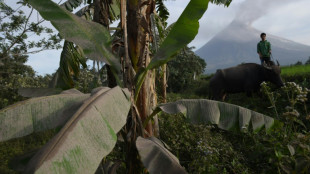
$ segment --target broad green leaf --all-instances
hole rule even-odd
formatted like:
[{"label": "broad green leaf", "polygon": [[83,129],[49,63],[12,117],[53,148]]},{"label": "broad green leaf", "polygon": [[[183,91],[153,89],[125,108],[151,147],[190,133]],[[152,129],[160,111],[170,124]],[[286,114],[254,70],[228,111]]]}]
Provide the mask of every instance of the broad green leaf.
[{"label": "broad green leaf", "polygon": [[[176,22],[166,38],[163,42],[148,66],[142,71],[147,71],[154,68],[159,67],[164,64],[171,60],[176,53],[182,48],[188,44],[194,39],[198,32],[199,26],[199,20],[204,14],[208,7],[209,0],[191,0],[181,15]],[[145,77],[146,72],[141,72],[136,75],[145,76],[143,77],[136,77],[137,81],[136,86],[135,101],[137,97],[144,81]]]},{"label": "broad green leaf", "polygon": [[109,154],[114,147],[117,139],[116,133],[125,125],[127,116],[131,106],[130,97],[130,92],[126,89],[121,89],[120,87],[116,87],[109,90],[103,89],[94,94],[88,99],[84,103],[71,118],[67,122],[57,135],[52,139],[32,158],[27,167],[26,172],[27,173],[69,173],[75,174],[94,173],[98,167],[103,157]]},{"label": "broad green leaf", "polygon": [[77,94],[61,94],[51,96],[34,98],[19,102],[4,109],[0,110],[0,141],[3,141],[11,139],[28,135],[34,132],[42,131],[64,125],[67,120],[73,115],[78,107],[81,106],[82,102],[89,97],[89,94],[75,95]]},{"label": "broad green leaf", "polygon": [[[264,126],[267,133],[274,125],[276,120],[270,117],[250,110],[236,105],[205,99],[184,99],[171,103],[163,104],[158,106],[155,110],[158,114],[158,109],[166,113],[171,114],[183,113],[187,118],[190,122],[198,124],[213,124],[218,125],[219,128],[226,130],[247,131],[249,128],[256,132],[260,131]],[[154,115],[152,113],[151,117]]]},{"label": "broad green leaf", "polygon": [[95,60],[103,61],[112,66],[114,72],[118,72],[120,70],[120,66],[119,59],[115,57],[111,51],[111,37],[109,32],[106,28],[101,25],[97,23],[85,20],[77,16],[62,8],[50,0],[29,0],[29,4],[33,6],[38,11],[44,19],[51,21],[52,25],[59,31],[60,35],[68,41],[73,42],[82,48],[85,55],[88,58]]},{"label": "broad green leaf", "polygon": [[173,58],[173,55],[177,53],[180,49],[184,47],[188,44],[194,39],[198,32],[199,26],[199,20],[204,14],[208,7],[209,0],[191,0],[177,21],[174,25],[166,38],[163,42],[158,51],[153,58],[147,68],[148,69],[152,69],[160,66],[166,63]]},{"label": "broad green leaf", "polygon": [[182,174],[187,173],[183,167],[179,164],[179,160],[169,151],[161,141],[154,137],[146,138],[138,137],[136,141],[136,146],[138,150],[139,154],[144,165],[148,170],[150,174],[169,173],[173,173]]}]

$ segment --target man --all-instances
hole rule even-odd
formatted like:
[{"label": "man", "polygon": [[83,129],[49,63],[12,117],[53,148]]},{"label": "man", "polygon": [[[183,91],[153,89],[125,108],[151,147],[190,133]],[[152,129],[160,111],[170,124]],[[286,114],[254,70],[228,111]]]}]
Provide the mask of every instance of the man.
[{"label": "man", "polygon": [[261,59],[261,63],[263,66],[263,62],[267,63],[267,65],[270,61],[271,50],[271,46],[270,41],[269,43],[266,39],[266,35],[267,34],[263,33],[262,32],[260,36],[262,40],[257,44],[257,52],[259,55],[260,61]]}]

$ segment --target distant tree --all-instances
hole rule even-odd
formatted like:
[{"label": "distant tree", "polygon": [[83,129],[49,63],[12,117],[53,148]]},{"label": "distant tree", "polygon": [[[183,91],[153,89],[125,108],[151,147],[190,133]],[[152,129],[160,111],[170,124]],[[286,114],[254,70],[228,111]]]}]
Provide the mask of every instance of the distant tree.
[{"label": "distant tree", "polygon": [[[18,88],[23,87],[47,87],[47,81],[52,77],[48,76],[43,77],[41,76],[36,76],[35,71],[29,66],[24,64],[28,61],[28,54],[35,53],[45,50],[59,48],[61,47],[59,43],[61,39],[56,35],[52,35],[53,31],[51,29],[41,26],[41,23],[45,20],[39,20],[36,22],[30,22],[30,18],[33,12],[32,8],[30,12],[27,16],[20,8],[25,5],[19,1],[20,7],[14,10],[2,1],[0,1],[0,76],[0,109],[22,99],[17,93]],[[37,40],[30,38],[30,36],[43,34],[41,33],[48,33],[50,38],[46,39],[45,38]]]},{"label": "distant tree", "polygon": [[[4,63],[5,60],[10,59],[14,56],[23,56],[28,57],[26,55],[50,49],[57,49],[62,47],[59,43],[61,40],[57,34],[53,34],[53,30],[49,28],[45,27],[40,24],[46,20],[39,19],[35,22],[31,22],[30,19],[33,14],[33,10],[31,7],[30,13],[26,15],[20,8],[26,5],[23,1],[17,2],[21,6],[14,10],[6,4],[4,2],[0,2],[0,18],[1,22],[0,27],[0,52],[1,50],[0,62]],[[35,35],[39,36],[43,33],[48,35],[46,38],[46,35],[40,39],[32,36]]]},{"label": "distant tree", "polygon": [[293,65],[302,65],[304,64],[300,61],[298,61]]},{"label": "distant tree", "polygon": [[185,47],[180,51],[176,57],[176,59],[171,60],[168,64],[168,91],[171,92],[179,92],[189,87],[189,86],[195,79],[197,77],[203,73],[206,66],[205,60],[201,58],[195,54],[192,50],[195,47]]}]

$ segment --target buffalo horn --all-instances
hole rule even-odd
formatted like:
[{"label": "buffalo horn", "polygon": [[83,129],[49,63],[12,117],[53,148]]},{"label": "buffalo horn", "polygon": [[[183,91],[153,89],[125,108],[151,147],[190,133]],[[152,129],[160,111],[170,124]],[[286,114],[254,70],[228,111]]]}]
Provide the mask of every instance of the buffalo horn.
[{"label": "buffalo horn", "polygon": [[280,66],[279,62],[277,61],[279,60],[276,60],[277,64],[277,66]]}]

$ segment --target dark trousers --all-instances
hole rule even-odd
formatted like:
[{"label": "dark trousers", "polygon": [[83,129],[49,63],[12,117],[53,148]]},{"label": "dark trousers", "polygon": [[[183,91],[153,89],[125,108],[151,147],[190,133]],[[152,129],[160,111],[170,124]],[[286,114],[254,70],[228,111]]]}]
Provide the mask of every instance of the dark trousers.
[{"label": "dark trousers", "polygon": [[262,57],[261,62],[262,66],[264,61],[266,63],[268,64],[270,61],[271,60],[270,57]]}]

